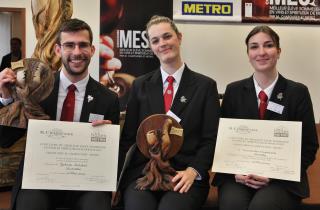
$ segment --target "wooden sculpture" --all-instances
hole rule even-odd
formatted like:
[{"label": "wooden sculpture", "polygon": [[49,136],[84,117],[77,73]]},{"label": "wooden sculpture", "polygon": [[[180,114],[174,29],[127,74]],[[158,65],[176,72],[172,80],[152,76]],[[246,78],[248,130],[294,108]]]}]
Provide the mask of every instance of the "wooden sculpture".
[{"label": "wooden sculpture", "polygon": [[136,189],[143,190],[148,189],[154,191],[160,190],[165,191],[173,190],[174,187],[172,181],[173,176],[175,176],[176,172],[171,166],[169,160],[171,158],[179,151],[183,142],[183,131],[180,125],[174,119],[167,115],[157,114],[149,117],[144,120],[139,127],[137,137],[137,145],[139,149],[144,155],[150,159],[143,170],[143,173],[145,176],[137,180]]},{"label": "wooden sculpture", "polygon": [[57,71],[61,65],[61,60],[55,54],[54,50],[54,46],[56,42],[56,35],[62,23],[66,20],[70,19],[72,15],[73,10],[72,5],[72,0],[31,0],[32,17],[36,35],[38,41],[33,54],[32,57],[40,59],[44,63],[48,64],[53,71]]},{"label": "wooden sculpture", "polygon": [[49,119],[49,116],[45,114],[39,103],[43,100],[48,97],[51,92],[53,88],[54,82],[54,78],[53,73],[49,66],[37,59],[32,58],[28,58],[12,63],[12,69],[16,74],[17,80],[16,84],[11,86],[11,92],[14,102],[0,109],[0,124],[3,125],[24,128],[28,127],[27,126],[28,119],[41,119],[45,120]]}]

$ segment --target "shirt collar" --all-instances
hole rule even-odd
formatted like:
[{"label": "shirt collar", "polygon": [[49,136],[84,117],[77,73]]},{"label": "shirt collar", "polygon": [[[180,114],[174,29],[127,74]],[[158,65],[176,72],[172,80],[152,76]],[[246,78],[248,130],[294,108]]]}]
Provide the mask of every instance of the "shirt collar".
[{"label": "shirt collar", "polygon": [[[182,66],[177,69],[174,74],[170,75],[174,77],[176,83],[179,84],[181,80],[182,76],[185,66],[184,62],[182,65]],[[170,76],[162,67],[162,66],[160,67],[162,78],[163,85],[165,83],[168,76]]]},{"label": "shirt collar", "polygon": [[76,85],[77,91],[81,93],[85,91],[87,84],[89,80],[89,74],[87,74],[87,76],[83,79],[75,83],[72,83],[66,76],[65,74],[61,69],[60,74],[60,83],[62,88],[66,91],[67,91],[68,87],[72,84]]},{"label": "shirt collar", "polygon": [[[268,87],[263,90],[266,94],[268,97],[268,99],[270,99],[272,92],[278,79],[279,75],[277,72],[277,76],[276,78]],[[260,92],[262,89],[259,85],[254,76],[253,75],[253,79],[256,92],[257,97],[257,99]]]}]

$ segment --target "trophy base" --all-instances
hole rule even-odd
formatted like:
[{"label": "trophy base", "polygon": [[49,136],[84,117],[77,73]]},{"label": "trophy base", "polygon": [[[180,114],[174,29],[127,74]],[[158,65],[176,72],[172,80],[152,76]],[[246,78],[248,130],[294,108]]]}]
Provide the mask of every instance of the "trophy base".
[{"label": "trophy base", "polygon": [[135,189],[140,190],[162,191],[172,191],[174,188],[174,184],[171,179],[175,176],[176,172],[171,166],[170,167],[169,161],[162,161],[151,159],[147,164],[144,169],[143,171],[145,175],[136,181],[137,185],[136,185]]}]

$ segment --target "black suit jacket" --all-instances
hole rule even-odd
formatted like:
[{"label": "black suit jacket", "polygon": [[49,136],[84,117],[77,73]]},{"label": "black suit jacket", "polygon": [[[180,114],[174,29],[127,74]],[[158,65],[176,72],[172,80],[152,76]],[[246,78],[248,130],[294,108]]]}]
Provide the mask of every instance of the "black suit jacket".
[{"label": "black suit jacket", "polygon": [[10,68],[11,66],[11,53],[8,54],[2,57],[2,59],[0,67],[0,73],[3,69],[7,68]]},{"label": "black suit jacket", "polygon": [[[11,57],[12,53],[10,53],[2,57],[2,59],[0,67],[0,73],[3,69],[7,68],[11,68]],[[22,58],[21,55],[21,53],[18,59],[19,60]]]},{"label": "black suit jacket", "polygon": [[[87,85],[85,94],[83,102],[83,106],[81,111],[80,122],[88,122],[90,113],[104,115],[104,119],[111,120],[113,124],[119,124],[119,103],[117,95],[106,88],[92,78],[90,77]],[[52,120],[56,120],[57,103],[58,99],[59,83],[60,81],[59,76],[59,72],[55,76],[55,81],[53,90],[49,96],[41,103],[41,107],[44,109],[45,113],[49,115]],[[0,126],[0,146],[4,147],[8,147],[15,143],[17,140],[25,134],[26,130],[17,128],[10,127]],[[17,182],[13,189],[12,204],[13,209],[17,194],[21,186],[23,170],[23,160],[20,165],[19,170],[17,176]],[[89,103],[87,99],[90,94],[93,99]]]},{"label": "black suit jacket", "polygon": [[[309,92],[305,85],[286,79],[280,74],[274,88],[270,100],[271,101],[284,106],[282,114],[277,113],[266,109],[265,118],[267,120],[296,121],[302,121],[302,139],[301,162],[301,182],[295,182],[280,180],[272,180],[272,182],[278,183],[296,195],[302,198],[309,196],[309,189],[306,171],[315,159],[315,155],[318,147],[317,135],[312,104]],[[246,79],[229,84],[226,89],[222,105],[222,117],[227,118],[252,119],[259,119],[258,106],[256,92],[252,76]],[[234,179],[234,175],[216,174],[214,181],[215,184],[219,186],[225,179],[229,178]]]},{"label": "black suit jacket", "polygon": [[[180,84],[174,99],[171,109],[181,120],[181,124],[184,130],[184,141],[181,150],[170,161],[172,167],[176,170],[184,170],[188,167],[192,167],[198,171],[202,177],[202,181],[195,181],[195,184],[199,184],[208,186],[208,172],[212,163],[218,124],[220,108],[217,89],[215,81],[207,77],[192,71],[187,67],[185,67]],[[131,145],[136,142],[136,135],[138,127],[143,120],[147,117],[154,114],[164,114],[163,84],[160,69],[158,69],[136,79],[133,84],[128,102],[125,122],[120,143],[120,168],[123,164],[125,155]],[[130,160],[120,184],[120,188],[124,187],[141,176],[142,171],[148,161],[137,148],[132,154]],[[180,98],[186,98],[185,102]]]}]

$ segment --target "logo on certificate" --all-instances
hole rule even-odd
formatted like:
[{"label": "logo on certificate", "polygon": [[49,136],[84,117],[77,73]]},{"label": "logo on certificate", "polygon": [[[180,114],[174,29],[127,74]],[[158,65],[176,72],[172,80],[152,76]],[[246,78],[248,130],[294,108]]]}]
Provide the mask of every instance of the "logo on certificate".
[{"label": "logo on certificate", "polygon": [[40,134],[45,135],[50,138],[55,139],[61,139],[66,137],[67,136],[73,136],[73,133],[68,132],[64,132],[62,129],[56,128],[54,128],[50,130],[40,130]]},{"label": "logo on certificate", "polygon": [[91,142],[106,142],[107,140],[107,138],[105,134],[102,134],[98,132],[93,132],[95,133],[91,133]]},{"label": "logo on certificate", "polygon": [[289,137],[289,133],[288,129],[282,126],[275,128],[274,131],[274,136],[277,137]]},{"label": "logo on certificate", "polygon": [[233,129],[236,133],[245,134],[249,134],[249,133],[257,131],[257,129],[251,128],[247,127],[249,126],[243,125],[239,125],[241,126],[235,127]]}]

